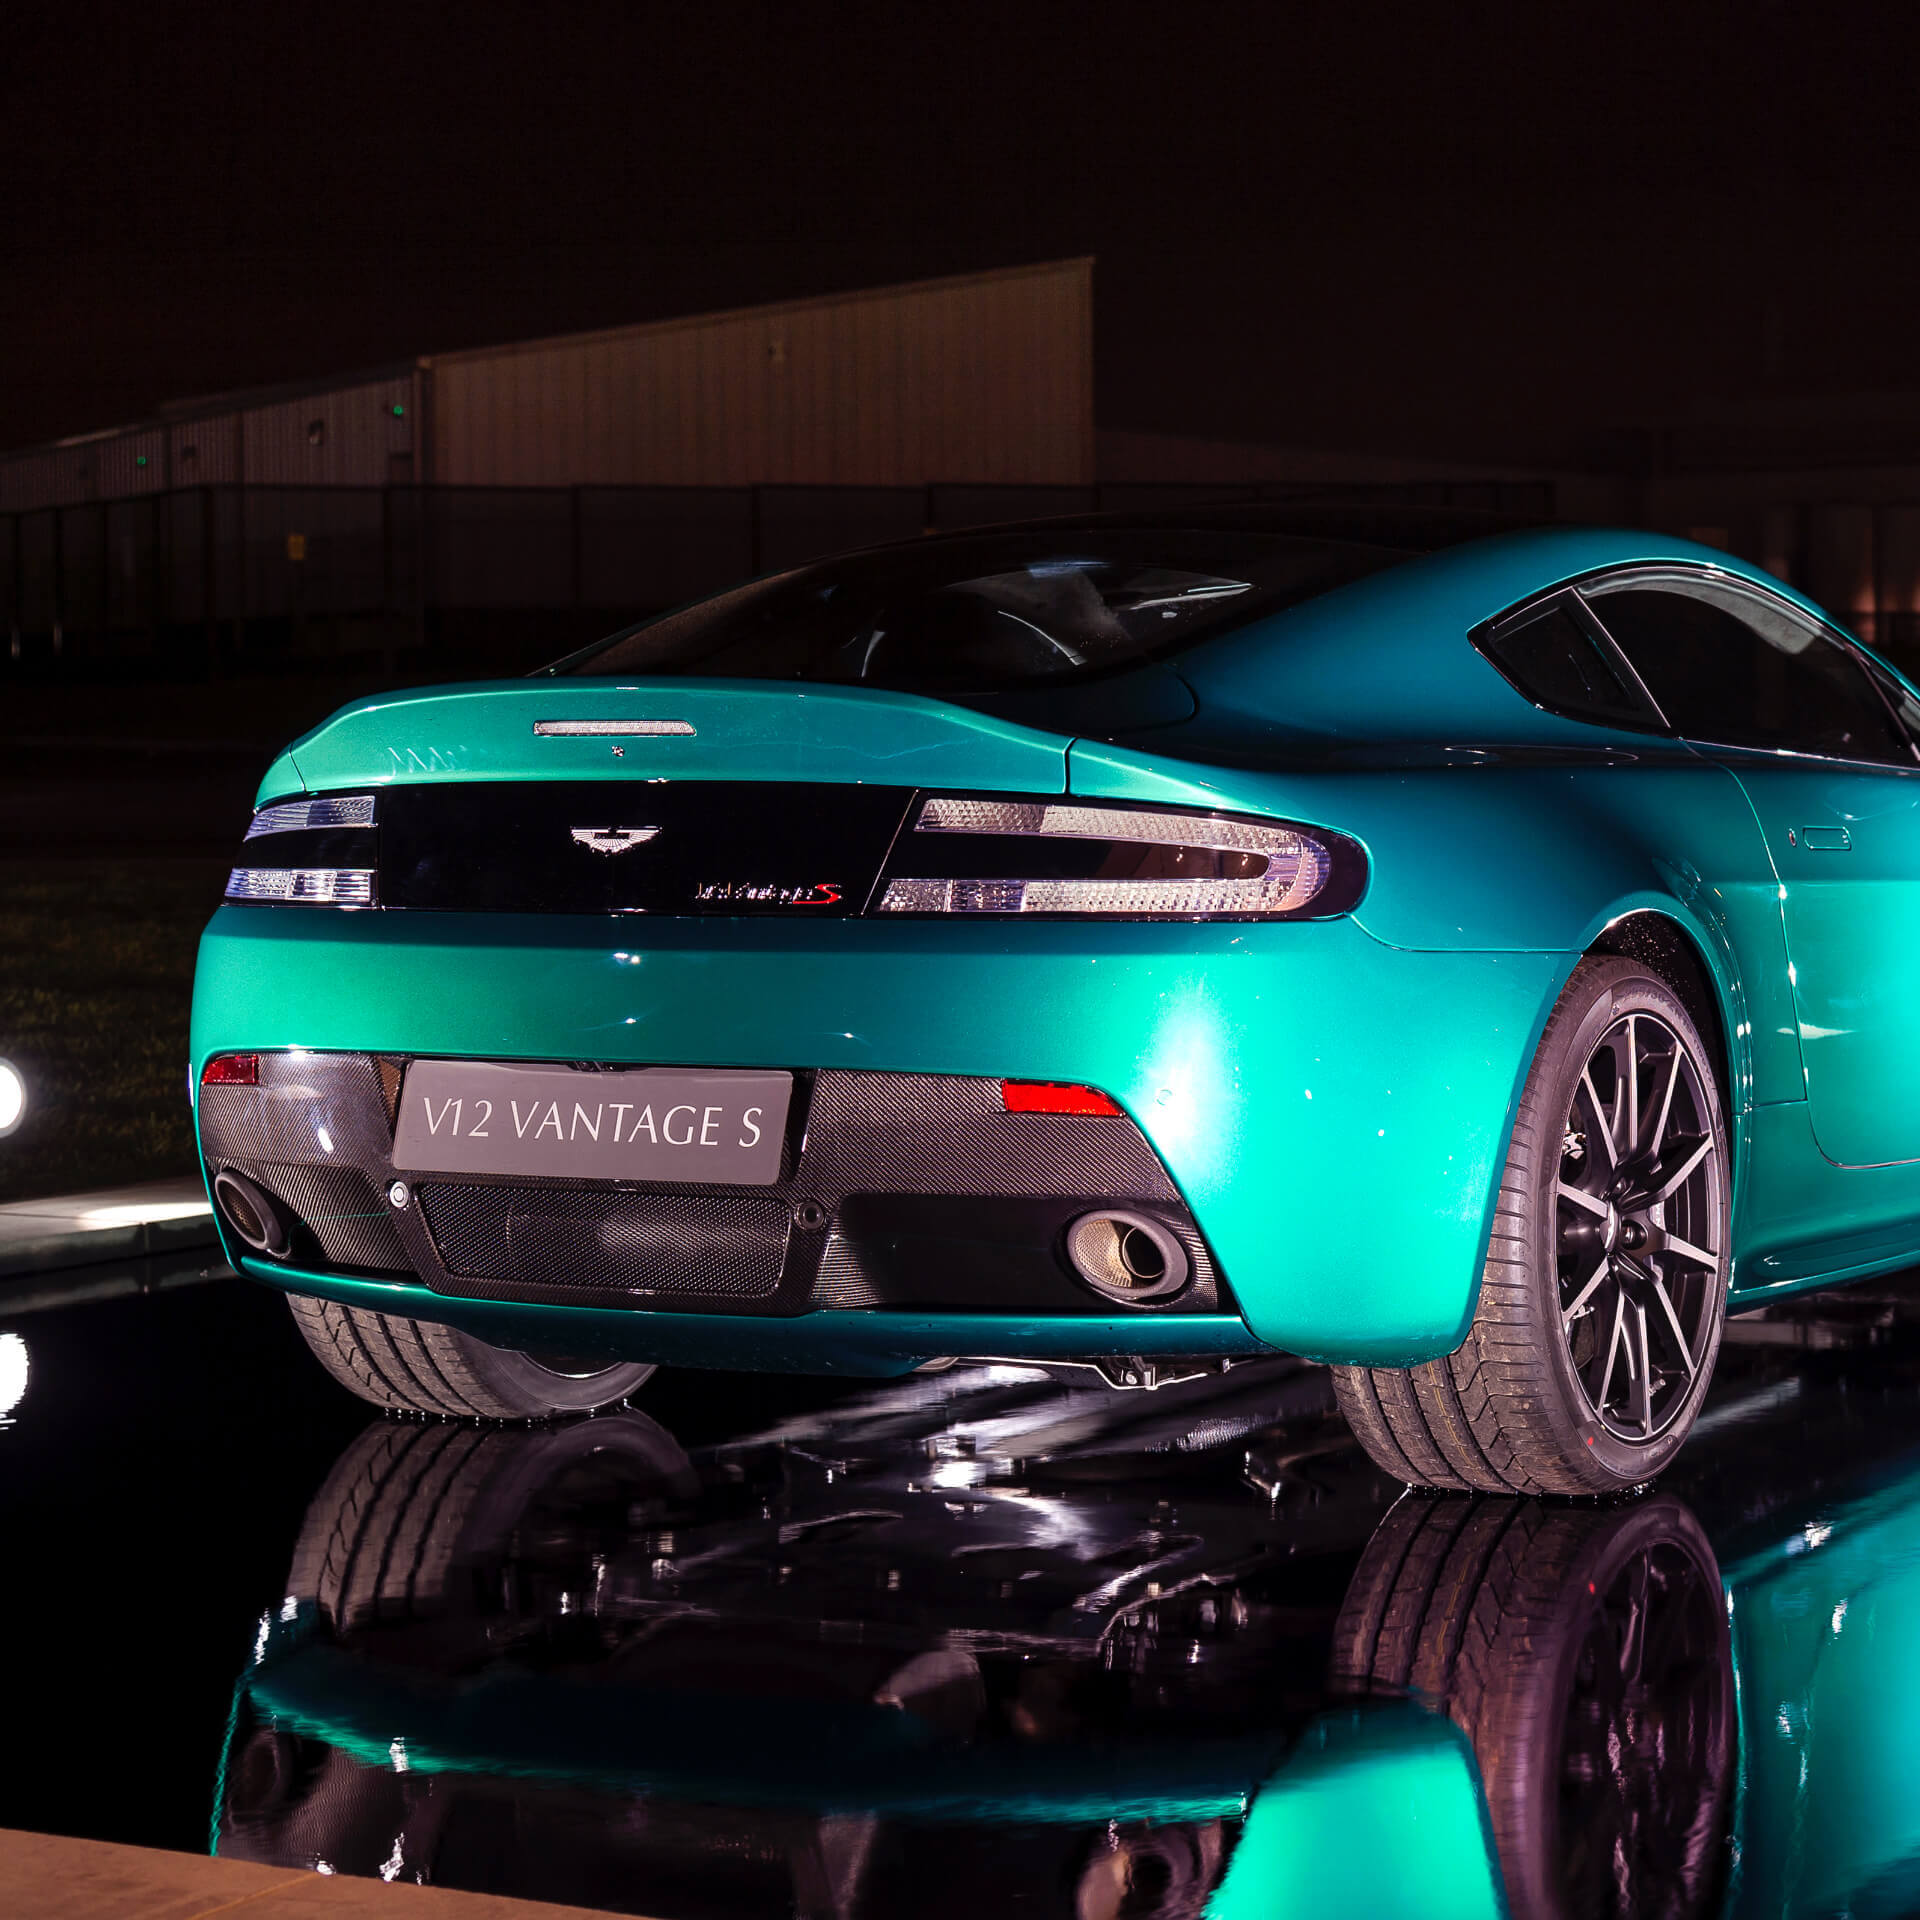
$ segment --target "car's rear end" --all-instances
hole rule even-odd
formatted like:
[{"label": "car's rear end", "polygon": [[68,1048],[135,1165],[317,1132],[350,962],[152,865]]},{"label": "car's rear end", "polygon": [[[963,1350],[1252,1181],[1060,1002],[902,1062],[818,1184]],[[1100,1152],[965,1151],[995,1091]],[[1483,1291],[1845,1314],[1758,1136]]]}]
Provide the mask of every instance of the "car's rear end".
[{"label": "car's rear end", "polygon": [[[201,1147],[233,1259],[295,1295],[436,1324],[587,1370],[613,1359],[887,1373],[956,1353],[1093,1361],[1124,1385],[1263,1350],[1442,1351],[1459,1329],[1499,1118],[1538,983],[1510,978],[1463,987],[1458,1047],[1418,1036],[1402,1016],[1470,968],[1375,941],[1351,917],[1369,882],[1367,849],[1297,779],[1245,806],[1166,797],[1170,779],[1137,750],[1078,777],[1078,742],[1185,720],[1194,699],[1154,644],[1279,608],[1394,556],[1329,547],[1179,550],[1169,558],[1052,532],[947,553],[936,578],[801,575],[650,627],[566,672],[377,701],[342,713],[277,762],[200,957],[192,1043]],[[1411,1150],[1397,1129],[1455,1067],[1497,1086],[1492,1121]],[[1352,1276],[1436,1234],[1449,1284],[1356,1291]],[[1387,1174],[1366,1210],[1328,1187],[1359,1151]],[[1399,1081],[1395,1141],[1374,1122]]]}]

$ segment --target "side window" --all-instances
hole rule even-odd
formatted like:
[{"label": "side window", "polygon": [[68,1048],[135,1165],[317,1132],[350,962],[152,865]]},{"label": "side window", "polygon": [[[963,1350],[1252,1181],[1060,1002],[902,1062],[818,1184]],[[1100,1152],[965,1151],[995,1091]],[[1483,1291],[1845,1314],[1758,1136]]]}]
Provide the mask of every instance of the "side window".
[{"label": "side window", "polygon": [[1587,628],[1584,618],[1563,597],[1543,609],[1477,631],[1474,641],[1516,690],[1536,705],[1566,717],[1637,730],[1657,730],[1660,722]]},{"label": "side window", "polygon": [[1912,766],[1916,758],[1856,657],[1819,628],[1783,606],[1716,581],[1651,584],[1630,579],[1613,589],[1603,584],[1587,591],[1594,610],[1679,734],[1700,741]]},{"label": "side window", "polygon": [[1920,699],[1904,681],[1871,658],[1863,658],[1863,666],[1894,712],[1900,728],[1912,743],[1920,743]]}]

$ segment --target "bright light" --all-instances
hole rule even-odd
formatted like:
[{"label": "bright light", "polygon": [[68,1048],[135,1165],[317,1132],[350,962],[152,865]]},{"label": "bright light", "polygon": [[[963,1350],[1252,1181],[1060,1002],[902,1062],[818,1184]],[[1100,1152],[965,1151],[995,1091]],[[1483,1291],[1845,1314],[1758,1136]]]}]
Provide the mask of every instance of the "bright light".
[{"label": "bright light", "polygon": [[0,1334],[0,1425],[4,1423],[26,1394],[29,1377],[28,1351],[24,1341],[17,1333]]},{"label": "bright light", "polygon": [[182,1201],[111,1204],[84,1210],[74,1217],[83,1230],[103,1230],[164,1221],[187,1219],[210,1215],[211,1204],[203,1198]]},{"label": "bright light", "polygon": [[10,1062],[0,1058],[0,1137],[9,1134],[17,1128],[24,1114],[27,1103],[26,1085],[23,1076]]}]

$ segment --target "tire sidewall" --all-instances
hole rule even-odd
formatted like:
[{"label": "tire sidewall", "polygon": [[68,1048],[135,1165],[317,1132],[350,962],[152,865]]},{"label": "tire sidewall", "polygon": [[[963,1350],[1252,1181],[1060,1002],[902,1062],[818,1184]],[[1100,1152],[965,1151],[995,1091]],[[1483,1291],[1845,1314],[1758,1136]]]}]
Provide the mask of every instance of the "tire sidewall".
[{"label": "tire sidewall", "polygon": [[554,1371],[524,1352],[492,1346],[452,1328],[464,1360],[485,1390],[499,1401],[516,1409],[516,1417],[542,1418],[552,1414],[598,1411],[626,1398],[656,1371],[654,1363],[615,1363],[602,1370],[578,1377]]},{"label": "tire sidewall", "polygon": [[[1649,1480],[1668,1464],[1689,1433],[1711,1381],[1725,1320],[1730,1268],[1731,1150],[1713,1057],[1688,1012],[1672,989],[1631,959],[1588,961],[1577,969],[1561,1000],[1571,1017],[1542,1045],[1529,1080],[1541,1139],[1532,1172],[1530,1278],[1539,1328],[1558,1393],[1549,1413],[1569,1462],[1590,1461],[1596,1490],[1619,1489]],[[1715,1308],[1693,1382],[1677,1415],[1654,1441],[1642,1444],[1615,1437],[1589,1409],[1561,1331],[1557,1215],[1561,1131],[1576,1087],[1598,1040],[1618,1019],[1635,1012],[1655,1014],[1679,1034],[1693,1054],[1719,1153],[1717,1242],[1721,1259]]]}]

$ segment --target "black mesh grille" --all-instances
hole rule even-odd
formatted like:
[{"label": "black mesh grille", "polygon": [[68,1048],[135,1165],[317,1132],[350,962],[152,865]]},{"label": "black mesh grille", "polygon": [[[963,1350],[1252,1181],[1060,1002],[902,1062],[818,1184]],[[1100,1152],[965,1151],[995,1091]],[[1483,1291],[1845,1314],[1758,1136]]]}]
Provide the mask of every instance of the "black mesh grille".
[{"label": "black mesh grille", "polygon": [[998,1081],[991,1078],[822,1070],[816,1078],[800,1181],[811,1191],[1045,1195],[1061,1193],[1178,1202],[1178,1194],[1144,1136],[1130,1120],[1005,1113]]},{"label": "black mesh grille", "polygon": [[352,1168],[247,1164],[239,1169],[292,1209],[306,1223],[331,1264],[354,1269],[405,1272],[411,1267],[390,1217],[370,1178]]},{"label": "black mesh grille", "polygon": [[745,1298],[765,1297],[776,1291],[784,1259],[790,1219],[786,1201],[761,1195],[680,1195],[487,1184],[429,1183],[418,1190],[424,1214],[447,1270],[459,1277],[514,1282],[530,1286]]}]

